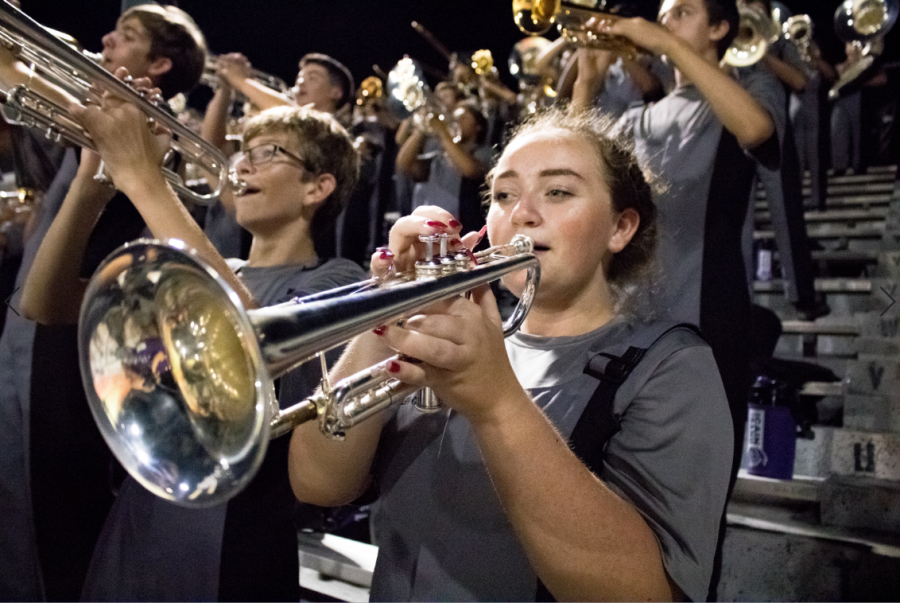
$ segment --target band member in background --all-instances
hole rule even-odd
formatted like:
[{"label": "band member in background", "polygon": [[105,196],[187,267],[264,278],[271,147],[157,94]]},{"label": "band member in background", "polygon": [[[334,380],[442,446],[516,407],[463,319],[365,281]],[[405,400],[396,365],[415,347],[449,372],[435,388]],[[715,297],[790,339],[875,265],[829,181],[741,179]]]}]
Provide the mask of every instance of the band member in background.
[{"label": "band member in background", "polygon": [[[158,169],[167,144],[162,145],[151,135],[142,112],[122,100],[108,97],[101,106],[77,112],[92,137],[114,181],[141,213],[153,237],[181,239],[227,279],[247,307],[272,304],[361,280],[366,274],[349,260],[319,258],[312,231],[327,228],[343,207],[358,175],[358,157],[346,132],[331,116],[307,108],[279,107],[265,111],[247,124],[236,169],[247,190],[236,198],[237,221],[255,235],[248,261],[225,263],[179,201]],[[87,600],[299,600],[296,530],[291,516],[294,505],[287,478],[287,441],[271,444],[260,472],[247,488],[228,503],[201,510],[186,509],[153,496],[130,477],[125,479],[96,548],[82,597]],[[54,267],[83,248],[84,232],[66,232],[77,225],[59,219],[51,232],[54,241],[76,239],[67,249],[45,243],[36,261],[42,276],[28,280],[22,309],[39,319],[52,319],[54,311],[43,302],[50,286],[71,288],[74,297],[84,286]],[[90,179],[99,157],[84,161],[60,217],[77,211],[81,215],[102,204],[101,192]],[[282,378],[279,399],[286,405],[310,394],[318,381],[318,373],[302,368]]]},{"label": "band member in background", "polygon": [[[755,64],[737,69],[739,81],[744,81],[757,71],[764,70],[776,77],[771,80],[772,92],[782,97],[773,116],[778,126],[781,143],[781,164],[776,170],[757,164],[756,178],[765,191],[785,286],[785,296],[794,306],[801,320],[813,320],[828,313],[831,309],[816,294],[814,286],[815,272],[804,217],[802,178],[793,127],[788,117],[790,97],[792,93],[803,93],[809,84],[809,77],[796,45],[782,37],[767,47],[767,53]],[[752,283],[756,272],[753,268],[753,231],[755,224],[755,185],[752,190],[744,232],[744,249],[748,280]],[[772,15],[771,1],[767,0],[753,0],[745,4],[765,16]]]},{"label": "band member in background", "polygon": [[[84,397],[77,361],[76,328],[79,298],[67,296],[51,282],[47,299],[58,303],[62,312],[55,327],[38,326],[15,315],[0,342],[0,409],[3,429],[0,477],[0,527],[0,599],[41,599],[39,569],[43,569],[43,596],[48,600],[77,600],[98,534],[113,500],[110,482],[110,454],[94,424]],[[205,59],[205,40],[189,15],[172,6],[143,5],[127,10],[117,22],[116,29],[103,37],[102,66],[111,71],[124,66],[137,76],[149,77],[166,97],[191,89],[199,79]],[[91,274],[101,259],[118,246],[140,235],[145,226],[127,199],[120,195],[112,200],[113,190],[103,192],[106,207],[98,222],[99,208],[94,206],[86,215],[68,216],[87,230],[83,263],[68,261],[66,265],[71,278]],[[27,245],[16,285],[24,287],[33,259],[61,205],[78,167],[78,154],[71,149],[45,198],[41,220]],[[20,63],[4,48],[0,50],[0,76],[6,85],[25,84],[47,93],[65,106],[72,99],[45,81]],[[20,295],[10,301],[18,308]]]},{"label": "band member in background", "polygon": [[492,162],[493,150],[484,142],[487,131],[487,121],[474,98],[458,103],[452,112],[453,121],[458,125],[458,139],[454,138],[445,120],[433,113],[427,126],[417,129],[402,145],[397,155],[396,169],[417,183],[413,193],[413,208],[425,205],[434,205],[443,208],[457,220],[470,225],[477,230],[484,221],[481,206],[480,185]]}]

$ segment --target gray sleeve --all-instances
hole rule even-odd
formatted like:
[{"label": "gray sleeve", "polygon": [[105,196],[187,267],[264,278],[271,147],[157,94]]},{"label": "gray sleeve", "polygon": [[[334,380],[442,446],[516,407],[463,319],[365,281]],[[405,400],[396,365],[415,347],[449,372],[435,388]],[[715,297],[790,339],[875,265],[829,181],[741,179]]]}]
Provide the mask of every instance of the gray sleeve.
[{"label": "gray sleeve", "polygon": [[285,302],[295,298],[325,291],[364,280],[367,275],[360,266],[351,260],[338,258],[331,260],[314,270],[297,273],[295,278],[287,283],[286,292],[281,298],[273,302],[273,304]]},{"label": "gray sleeve", "polygon": [[641,364],[650,362],[635,382],[625,381],[616,397],[616,413],[621,415],[621,430],[610,440],[602,478],[612,489],[631,502],[643,516],[659,541],[668,574],[692,601],[706,600],[721,517],[724,508],[731,467],[733,434],[731,419],[723,386],[710,348],[700,343],[674,351],[653,348]]},{"label": "gray sleeve", "polygon": [[639,121],[641,115],[646,105],[641,104],[630,108],[618,119],[613,129],[614,135],[623,136],[629,140],[634,138],[634,124]]},{"label": "gray sleeve", "polygon": [[778,78],[767,69],[760,66],[746,70],[741,70],[740,83],[771,117],[775,126],[775,134],[766,142],[752,149],[748,149],[747,153],[766,168],[777,169],[781,164],[780,149],[786,127],[787,115],[787,103],[784,87]]}]

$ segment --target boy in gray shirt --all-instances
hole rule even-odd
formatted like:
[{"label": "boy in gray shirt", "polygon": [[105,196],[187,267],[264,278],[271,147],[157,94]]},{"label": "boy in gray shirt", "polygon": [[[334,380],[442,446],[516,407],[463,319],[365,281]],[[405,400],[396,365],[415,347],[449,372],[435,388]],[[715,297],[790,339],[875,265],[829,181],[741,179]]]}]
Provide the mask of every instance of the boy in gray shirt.
[{"label": "boy in gray shirt", "polygon": [[[228,264],[210,244],[157,169],[160,152],[141,111],[120,99],[106,98],[103,105],[79,112],[117,186],[127,194],[156,238],[179,239],[192,248],[230,284],[246,308],[269,305],[363,279],[363,270],[348,260],[320,260],[312,234],[328,227],[340,212],[358,175],[358,156],[345,130],[331,116],[312,110],[285,106],[266,111],[248,124],[243,141],[244,156],[236,164],[237,173],[247,186],[236,198],[237,221],[255,235],[247,262]],[[154,497],[129,478],[123,485],[95,549],[83,596],[89,600],[298,600],[297,545],[291,514],[294,503],[287,477],[287,441],[274,443],[268,450],[259,474],[240,494],[226,504],[200,510],[186,509]],[[56,281],[77,278],[58,269],[67,230],[79,227],[64,219],[53,226],[57,236],[47,238],[35,262],[36,272]],[[90,176],[99,157],[86,155],[66,203],[90,205],[97,192]],[[53,320],[41,302],[47,281],[43,278],[27,281],[21,307],[33,317]],[[290,404],[311,393],[317,381],[301,369],[282,378],[283,385],[290,382],[291,397],[282,386],[282,403]]]}]

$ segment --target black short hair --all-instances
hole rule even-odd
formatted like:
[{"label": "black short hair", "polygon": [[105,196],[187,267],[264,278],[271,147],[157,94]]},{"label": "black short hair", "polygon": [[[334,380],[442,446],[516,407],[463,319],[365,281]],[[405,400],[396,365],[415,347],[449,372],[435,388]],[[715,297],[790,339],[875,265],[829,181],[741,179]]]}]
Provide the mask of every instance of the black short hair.
[{"label": "black short hair", "polygon": [[737,35],[739,31],[740,17],[737,5],[736,0],[704,0],[708,16],[708,21],[710,25],[715,25],[724,21],[728,23],[729,29],[725,36],[717,43],[717,50],[718,58],[721,60]]},{"label": "black short hair", "polygon": [[462,108],[472,115],[476,122],[479,128],[479,133],[475,142],[479,145],[484,144],[488,134],[488,121],[481,109],[477,100],[473,99],[466,99],[457,103],[456,108]]},{"label": "black short hair", "polygon": [[119,19],[120,23],[132,18],[137,19],[148,32],[151,42],[149,57],[152,61],[162,57],[171,59],[172,64],[171,69],[159,77],[156,83],[166,99],[183,92],[189,92],[199,81],[205,65],[207,48],[204,36],[192,18],[185,11],[173,6],[162,6],[154,4],[142,4],[131,8],[124,12]]},{"label": "black short hair", "polygon": [[342,94],[336,108],[341,108],[352,98],[355,89],[353,77],[349,70],[342,63],[327,55],[320,53],[308,53],[301,58],[300,63],[301,70],[306,65],[310,63],[322,66],[328,72],[332,85],[340,87]]}]

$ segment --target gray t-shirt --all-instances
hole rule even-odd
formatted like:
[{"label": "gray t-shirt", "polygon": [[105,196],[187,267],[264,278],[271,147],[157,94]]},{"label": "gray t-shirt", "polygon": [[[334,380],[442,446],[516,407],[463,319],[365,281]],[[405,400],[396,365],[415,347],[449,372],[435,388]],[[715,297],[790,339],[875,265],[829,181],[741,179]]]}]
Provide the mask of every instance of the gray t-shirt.
[{"label": "gray t-shirt", "polygon": [[[535,600],[537,579],[496,495],[469,422],[449,409],[429,416],[403,405],[385,427],[373,471],[381,495],[373,516],[379,549],[370,600]],[[621,417],[621,430],[610,439],[602,478],[609,487],[635,505],[658,537],[668,574],[691,599],[703,600],[706,596],[731,466],[732,436],[728,408],[710,348],[692,332],[677,329],[655,344],[617,392],[613,411]],[[621,320],[581,336],[550,338],[517,334],[506,340],[507,351],[518,379],[561,434],[568,438],[599,381],[581,372],[589,359],[603,349],[623,353],[619,348],[635,327]]]},{"label": "gray t-shirt", "polygon": [[[82,600],[161,600],[210,601],[218,598],[220,564],[228,503],[205,509],[186,509],[157,497],[128,477],[123,484],[98,541],[83,592]],[[258,268],[246,267],[241,260],[228,260],[232,268],[240,268],[241,278],[260,305],[266,306],[284,302],[296,297],[360,281],[367,276],[359,266],[348,260],[335,259],[310,269],[292,265]],[[298,372],[302,376],[292,382],[292,394],[287,395],[283,387],[279,397],[282,407],[298,402],[301,396],[310,395],[319,382],[312,371],[302,372],[307,363],[281,379]],[[247,487],[253,489],[256,480]]]},{"label": "gray t-shirt", "polygon": [[[631,109],[622,116],[617,126],[633,137],[637,156],[642,166],[661,178],[668,187],[664,192],[653,197],[658,210],[659,238],[657,256],[663,280],[655,304],[660,316],[666,316],[674,320],[700,324],[701,292],[705,250],[708,205],[713,174],[723,130],[722,124],[707,101],[694,85],[684,85],[677,88],[658,102]],[[780,86],[772,84],[773,76],[764,70],[755,70],[742,75],[740,83],[774,118],[777,131],[783,131],[783,93]],[[735,191],[733,199],[742,219],[749,191]],[[770,148],[765,145],[749,152],[766,151]],[[743,270],[740,262],[734,269]]]},{"label": "gray t-shirt", "polygon": [[[460,196],[463,178],[443,149],[440,140],[432,136],[427,139],[423,151],[419,158],[430,161],[429,176],[427,181],[416,183],[413,193],[413,209],[425,205],[433,205],[443,208],[455,217],[460,220]],[[486,166],[490,167],[493,161],[493,150],[488,146],[484,145],[478,146],[472,145],[468,150],[481,162]]]},{"label": "gray t-shirt", "polygon": [[[643,93],[623,65],[623,60],[621,57],[610,66],[601,91],[595,101],[595,106],[608,115],[614,118],[618,118],[634,105],[643,102]],[[660,80],[661,87],[665,90],[673,86],[671,69],[658,57],[653,57],[647,67],[650,72]]]}]

